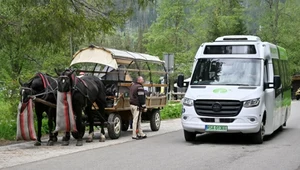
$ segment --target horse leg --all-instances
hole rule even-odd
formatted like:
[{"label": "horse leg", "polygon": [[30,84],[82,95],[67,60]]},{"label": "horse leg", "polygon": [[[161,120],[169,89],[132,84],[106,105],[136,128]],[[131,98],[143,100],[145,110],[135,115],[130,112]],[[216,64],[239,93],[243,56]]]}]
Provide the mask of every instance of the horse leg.
[{"label": "horse leg", "polygon": [[57,133],[53,133],[54,127],[53,125],[56,123],[54,123],[55,117],[54,119],[55,114],[54,109],[51,109],[50,107],[48,114],[47,113],[48,117],[48,121],[49,133],[49,139],[47,145],[48,146],[52,146],[55,144],[53,143],[57,141],[57,134],[59,133],[55,132]]},{"label": "horse leg", "polygon": [[42,113],[43,113],[40,109],[36,108],[37,121],[38,131],[37,136],[37,140],[34,144],[34,146],[41,146],[41,140],[42,132],[41,134],[42,120]]},{"label": "horse leg", "polygon": [[[69,132],[65,132],[65,136],[63,136],[62,141],[62,146],[68,146],[69,144],[71,133]],[[55,135],[57,136],[58,131],[57,133],[56,131]],[[56,123],[56,118],[55,121]]]},{"label": "horse leg", "polygon": [[99,142],[105,142],[106,138],[105,139],[105,134],[104,125],[105,121],[104,116],[105,108],[105,104],[103,103],[99,100],[96,101],[98,102],[96,102],[99,108],[100,115],[100,119],[101,125],[100,124],[101,129]]},{"label": "horse leg", "polygon": [[106,138],[105,136],[104,123],[106,122],[102,121],[101,122],[101,127],[100,125],[101,129],[101,130],[99,142],[105,142]]},{"label": "horse leg", "polygon": [[[53,112],[50,112],[51,114],[53,125],[53,130],[55,130],[56,124],[56,108],[52,108],[51,111]],[[58,141],[58,137],[56,136],[58,136],[58,132],[54,132],[56,133],[53,133],[53,141],[56,142]]]},{"label": "horse leg", "polygon": [[76,125],[78,133],[78,137],[77,141],[76,146],[82,146],[83,144],[81,135],[82,137],[82,133],[84,133],[85,132],[81,130],[83,129],[79,127],[82,127],[82,106],[79,104],[73,103],[73,109],[74,113],[76,116]]},{"label": "horse leg", "polygon": [[89,134],[87,138],[86,142],[91,142],[93,141],[94,133],[94,114],[92,113],[91,106],[87,106],[85,110],[85,114],[87,115],[89,124]]},{"label": "horse leg", "polygon": [[69,144],[70,136],[70,132],[67,132],[66,132],[64,137],[63,135],[62,142],[62,146],[68,146]]}]

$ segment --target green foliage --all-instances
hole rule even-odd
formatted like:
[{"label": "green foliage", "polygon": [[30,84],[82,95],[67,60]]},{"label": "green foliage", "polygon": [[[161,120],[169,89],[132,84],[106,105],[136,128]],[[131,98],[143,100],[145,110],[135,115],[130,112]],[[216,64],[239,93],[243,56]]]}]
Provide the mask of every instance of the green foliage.
[{"label": "green foliage", "polygon": [[300,14],[300,5],[299,1],[294,0],[288,1],[278,1],[280,0],[272,1],[264,1],[257,0],[253,1],[248,1],[249,5],[247,9],[248,18],[248,26],[252,27],[252,32],[257,35],[260,36],[263,41],[268,41],[283,47],[286,48],[288,54],[290,67],[289,66],[291,75],[300,71],[299,67],[300,63],[299,57],[298,55],[300,51],[298,47],[300,43],[297,38],[299,35],[298,27],[300,22],[298,15]]},{"label": "green foliage", "polygon": [[180,117],[182,113],[182,104],[180,103],[173,103],[169,102],[160,112],[161,116],[161,119],[165,119],[180,118]]},{"label": "green foliage", "polygon": [[217,37],[229,34],[246,34],[247,30],[243,20],[243,8],[241,5],[239,0],[226,1],[220,0],[216,0],[206,1],[202,0],[198,1],[190,0],[183,1],[179,0],[165,0],[160,2],[157,10],[158,16],[155,23],[151,25],[148,32],[144,35],[146,39],[145,44],[148,53],[161,56],[165,53],[173,53],[175,56],[175,68],[173,78],[180,73],[182,73],[188,77],[190,76],[195,55],[199,47],[203,42],[212,41]]},{"label": "green foliage", "polygon": [[[42,131],[41,129],[42,135],[45,135],[51,133],[49,132],[48,123],[48,119],[47,118],[43,118],[42,121]],[[37,124],[35,128],[36,130],[37,133]]]},{"label": "green foliage", "polygon": [[0,140],[6,139],[7,140],[14,140],[16,136],[16,120],[11,119],[9,120],[5,119],[1,119],[0,122]]},{"label": "green foliage", "polygon": [[0,92],[0,139],[8,139],[10,140],[15,139],[16,129],[16,114],[11,114],[11,107],[8,102],[5,101],[4,98],[3,92]]}]

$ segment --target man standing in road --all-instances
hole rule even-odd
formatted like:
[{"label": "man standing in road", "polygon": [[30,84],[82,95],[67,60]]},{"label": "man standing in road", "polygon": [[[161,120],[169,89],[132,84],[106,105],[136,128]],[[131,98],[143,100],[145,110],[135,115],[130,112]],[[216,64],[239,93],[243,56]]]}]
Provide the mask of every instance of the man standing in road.
[{"label": "man standing in road", "polygon": [[145,113],[146,109],[146,105],[145,100],[146,100],[145,95],[144,88],[143,86],[144,80],[142,76],[139,76],[136,81],[136,82],[131,85],[130,92],[130,106],[131,112],[133,116],[133,128],[132,139],[142,139],[147,137],[146,134],[143,133],[141,126],[141,115],[144,110]]}]

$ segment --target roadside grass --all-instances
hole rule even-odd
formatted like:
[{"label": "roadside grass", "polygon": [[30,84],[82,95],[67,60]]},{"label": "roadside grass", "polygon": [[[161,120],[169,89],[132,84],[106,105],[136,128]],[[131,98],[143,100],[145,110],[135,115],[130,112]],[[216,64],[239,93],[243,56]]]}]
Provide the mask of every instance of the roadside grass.
[{"label": "roadside grass", "polygon": [[0,92],[0,140],[11,140],[15,139],[16,129],[16,114],[13,114],[11,110],[11,105],[6,101],[5,101],[4,97]]},{"label": "roadside grass", "polygon": [[181,116],[182,110],[182,104],[178,102],[168,102],[166,106],[160,111],[161,117],[162,120],[178,118]]},{"label": "roadside grass", "polygon": [[[11,140],[9,141],[16,140],[17,124],[17,103],[11,104],[11,102],[5,100],[4,96],[0,92],[0,141],[4,141]],[[42,135],[49,133],[47,121],[47,117],[42,120]],[[36,116],[34,113],[34,123],[35,129],[37,129],[37,125]]]}]

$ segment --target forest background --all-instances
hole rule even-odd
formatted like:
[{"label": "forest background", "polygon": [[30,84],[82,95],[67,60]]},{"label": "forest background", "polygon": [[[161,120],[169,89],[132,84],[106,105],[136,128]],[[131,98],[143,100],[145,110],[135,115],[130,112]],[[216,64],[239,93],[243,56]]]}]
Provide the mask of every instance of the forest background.
[{"label": "forest background", "polygon": [[290,75],[300,72],[299,64],[300,44],[299,40],[300,34],[299,28],[300,0],[0,0],[0,122],[0,139],[15,130],[17,107],[19,100],[19,77],[24,81],[30,79],[37,71],[45,72],[51,75],[55,75],[54,68],[67,68],[74,53],[78,50],[91,44],[123,50],[146,53],[158,56],[162,59],[165,53],[173,53],[175,57],[175,69],[170,78],[174,79],[179,73],[189,77],[191,73],[191,69],[195,54],[200,45],[205,42],[212,41],[217,37],[225,35],[242,34],[257,35],[264,41],[268,41],[286,48],[289,57]]}]

